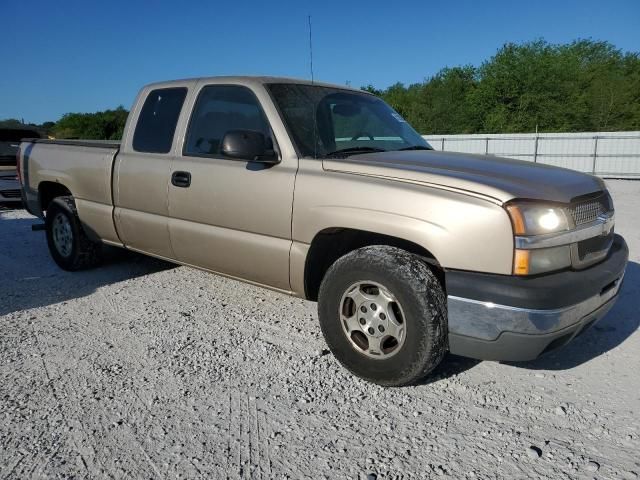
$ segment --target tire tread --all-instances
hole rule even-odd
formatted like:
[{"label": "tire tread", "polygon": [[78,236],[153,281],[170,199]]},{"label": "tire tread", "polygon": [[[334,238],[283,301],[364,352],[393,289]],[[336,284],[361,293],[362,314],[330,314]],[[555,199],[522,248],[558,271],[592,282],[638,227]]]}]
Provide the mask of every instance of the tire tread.
[{"label": "tire tread", "polygon": [[[328,270],[320,286],[318,306],[321,326],[324,336],[329,340],[332,328],[336,328],[335,318],[324,318],[327,307],[328,297],[336,294],[332,290],[332,284],[353,269],[368,271],[383,271],[402,282],[411,290],[420,304],[418,309],[425,314],[413,320],[427,333],[421,337],[422,342],[413,361],[405,366],[396,378],[387,379],[364,375],[360,372],[356,372],[339,354],[335,356],[343,366],[355,374],[372,382],[386,386],[402,386],[414,384],[421,380],[441,362],[448,349],[447,300],[445,292],[438,279],[426,262],[417,256],[399,248],[381,245],[365,247],[351,252],[337,260]],[[360,355],[354,351],[353,355]]]},{"label": "tire tread", "polygon": [[[46,219],[48,220],[51,209],[56,210],[57,208],[64,209],[71,215],[71,219],[75,224],[74,233],[77,232],[76,239],[75,252],[71,259],[63,264],[53,255],[55,248],[49,241],[49,247],[56,262],[61,268],[70,271],[75,271],[89,269],[99,265],[102,259],[102,244],[95,242],[88,237],[85,232],[77,212],[76,204],[72,196],[60,196],[53,199],[50,205],[48,206]],[[47,229],[49,224],[47,220]]]}]

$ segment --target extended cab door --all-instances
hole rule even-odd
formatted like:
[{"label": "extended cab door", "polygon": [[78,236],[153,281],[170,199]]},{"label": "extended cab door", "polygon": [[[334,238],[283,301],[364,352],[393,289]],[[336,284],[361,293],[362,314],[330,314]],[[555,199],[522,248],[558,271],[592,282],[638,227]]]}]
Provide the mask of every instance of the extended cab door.
[{"label": "extended cab door", "polygon": [[[280,151],[282,161],[274,166],[223,157],[220,152],[221,140],[226,132],[239,129],[260,131],[274,142],[274,148],[279,149],[272,122],[278,121],[281,133],[284,129],[272,104],[267,106],[272,110],[270,119],[265,112],[264,103],[270,101],[261,84],[252,89],[242,85],[208,84],[200,85],[191,117],[186,128],[182,152],[171,165],[173,182],[169,186],[169,227],[171,243],[177,259],[182,262],[253,282],[289,291],[289,253],[291,245],[291,217],[297,157]],[[257,95],[264,98],[260,102]]]},{"label": "extended cab door", "polygon": [[149,87],[141,92],[137,103],[132,111],[121,150],[116,157],[113,182],[114,206],[114,218],[118,234],[122,242],[129,248],[170,259],[175,258],[170,243],[168,223],[168,186],[170,182],[171,162],[175,154],[174,139],[177,125],[187,94],[189,84],[184,85],[174,84],[165,88],[159,87]]}]

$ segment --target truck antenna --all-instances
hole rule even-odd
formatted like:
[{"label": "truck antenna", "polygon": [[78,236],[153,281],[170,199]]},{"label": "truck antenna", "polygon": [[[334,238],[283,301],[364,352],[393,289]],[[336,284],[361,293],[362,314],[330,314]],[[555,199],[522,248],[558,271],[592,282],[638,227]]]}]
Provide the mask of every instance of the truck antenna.
[{"label": "truck antenna", "polygon": [[311,15],[308,15],[308,19],[309,41],[309,45],[310,63],[310,67],[311,81],[313,84],[314,80],[313,61],[312,37],[312,30]]}]

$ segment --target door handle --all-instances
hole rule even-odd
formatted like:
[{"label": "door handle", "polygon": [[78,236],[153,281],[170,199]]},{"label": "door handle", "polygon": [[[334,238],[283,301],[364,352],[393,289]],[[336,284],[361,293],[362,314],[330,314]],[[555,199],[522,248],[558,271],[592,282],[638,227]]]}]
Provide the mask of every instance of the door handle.
[{"label": "door handle", "polygon": [[191,173],[182,171],[177,171],[172,173],[171,180],[171,184],[177,187],[187,188],[191,185]]}]

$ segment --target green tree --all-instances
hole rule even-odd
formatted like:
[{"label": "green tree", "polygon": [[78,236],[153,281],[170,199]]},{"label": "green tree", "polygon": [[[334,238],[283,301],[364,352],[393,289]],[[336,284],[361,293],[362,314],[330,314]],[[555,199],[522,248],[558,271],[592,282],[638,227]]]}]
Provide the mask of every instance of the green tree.
[{"label": "green tree", "polygon": [[54,125],[53,130],[54,135],[58,138],[79,138],[86,139],[117,140],[122,138],[123,130],[129,112],[121,106],[113,110],[106,110],[101,112],[91,113],[67,113]]},{"label": "green tree", "polygon": [[640,129],[640,58],[638,53],[624,53],[609,43],[591,40],[578,40],[568,44],[556,45],[541,40],[520,44],[507,43],[493,56],[478,67],[470,66],[445,68],[424,82],[406,87],[399,82],[382,91],[370,85],[364,89],[382,97],[422,133],[489,133],[547,131],[607,131]]},{"label": "green tree", "polygon": [[0,128],[21,128],[25,127],[25,123],[24,125],[20,120],[16,119],[6,119],[4,120],[0,120]]}]

